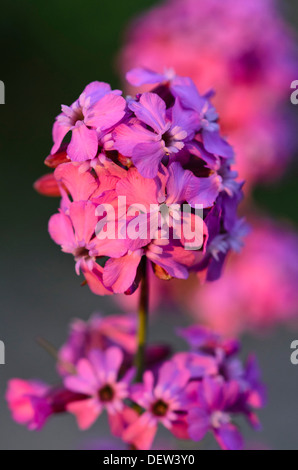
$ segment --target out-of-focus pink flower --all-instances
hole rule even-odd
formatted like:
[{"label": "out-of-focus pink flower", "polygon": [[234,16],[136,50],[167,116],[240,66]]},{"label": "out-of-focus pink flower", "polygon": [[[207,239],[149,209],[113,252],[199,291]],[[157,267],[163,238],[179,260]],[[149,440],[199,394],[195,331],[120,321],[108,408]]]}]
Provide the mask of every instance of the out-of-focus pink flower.
[{"label": "out-of-focus pink flower", "polygon": [[14,420],[20,424],[26,425],[29,430],[40,430],[52,414],[62,413],[66,411],[67,405],[73,401],[81,400],[87,398],[79,393],[74,393],[67,390],[62,387],[52,387],[41,382],[35,381],[29,381],[18,379],[11,379],[8,384],[6,395],[6,399]]},{"label": "out-of-focus pink flower", "polygon": [[[279,176],[287,163],[293,142],[288,128],[293,126],[288,116],[282,117],[285,103],[289,95],[289,87],[297,68],[297,60],[292,32],[279,13],[275,0],[253,0],[244,4],[234,0],[211,0],[207,2],[203,0],[166,0],[160,5],[145,13],[132,24],[128,32],[126,42],[119,59],[119,65],[122,72],[127,72],[132,68],[147,67],[146,78],[137,70],[128,78],[141,91],[149,90],[147,85],[163,81],[170,82],[175,79],[175,73],[192,78],[202,94],[207,93],[212,88],[216,91],[214,102],[220,115],[221,126],[235,149],[237,157],[236,163],[240,176],[246,179],[249,185]],[[135,93],[136,88],[127,87],[127,91]],[[159,72],[154,75],[149,69]]]},{"label": "out-of-focus pink flower", "polygon": [[136,319],[135,315],[114,315],[106,317],[96,314],[91,317],[89,321],[77,320],[73,321],[70,326],[70,330],[68,340],[62,347],[59,352],[59,367],[63,369],[63,363],[68,364],[76,365],[79,359],[88,357],[89,353],[94,349],[104,350],[108,347],[115,346],[119,346],[125,351],[130,354],[134,354],[136,350]]},{"label": "out-of-focus pink flower", "polygon": [[[88,358],[91,350],[99,350],[103,351],[112,346],[116,346],[122,349],[124,356],[124,360],[121,369],[126,370],[132,367],[134,354],[137,352],[137,318],[135,314],[119,315],[112,315],[105,317],[95,313],[87,322],[78,319],[72,322],[67,342],[61,347],[58,356],[58,371],[63,376],[69,373],[70,366],[76,366],[79,360],[83,358]],[[160,363],[166,359],[171,349],[165,345],[152,344],[147,347],[145,360],[147,369],[156,368]]]},{"label": "out-of-focus pink flower", "polygon": [[138,419],[131,424],[123,433],[122,438],[139,449],[145,450],[150,449],[156,433],[159,422],[171,431],[176,437],[183,438],[188,438],[187,427],[185,417],[187,413],[186,410],[186,400],[185,389],[190,377],[189,372],[185,369],[179,369],[176,363],[169,361],[164,364],[160,370],[156,382],[153,374],[149,371],[145,372],[143,379],[143,384],[138,384],[133,387],[131,393],[132,400],[145,410]]},{"label": "out-of-focus pink flower", "polygon": [[42,428],[51,413],[51,408],[46,397],[50,387],[42,382],[32,381],[27,381],[19,379],[13,379],[9,381],[6,398],[14,420],[20,424],[24,424],[31,430],[37,430]]},{"label": "out-of-focus pink flower", "polygon": [[133,377],[134,373],[133,369],[129,370],[120,380],[119,373],[124,357],[122,350],[116,347],[110,347],[106,351],[94,350],[91,351],[88,359],[80,359],[76,366],[77,370],[77,374],[65,377],[64,382],[67,389],[73,392],[85,394],[89,398],[76,402],[72,402],[67,406],[67,410],[75,415],[80,429],[87,429],[93,424],[105,408],[108,414],[111,428],[116,433],[121,435],[121,424],[124,414],[134,411],[125,406],[124,401],[129,395],[129,391],[128,387]]},{"label": "out-of-focus pink flower", "polygon": [[298,261],[297,257],[298,239],[297,235],[293,232],[268,221],[263,222],[255,221],[253,230],[247,238],[245,247],[240,256],[235,255],[230,259],[224,277],[220,280],[210,289],[208,285],[197,285],[190,296],[188,304],[194,316],[219,332],[229,335],[235,335],[248,330],[262,331],[280,324],[288,323],[296,320],[298,311],[298,297],[297,293],[298,271]]}]

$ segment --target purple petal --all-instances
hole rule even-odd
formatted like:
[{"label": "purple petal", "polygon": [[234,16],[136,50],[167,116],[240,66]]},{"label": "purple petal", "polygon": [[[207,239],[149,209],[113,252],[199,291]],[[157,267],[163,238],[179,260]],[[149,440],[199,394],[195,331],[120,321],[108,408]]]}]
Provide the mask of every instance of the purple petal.
[{"label": "purple petal", "polygon": [[164,149],[160,141],[159,142],[145,143],[137,145],[134,149],[132,158],[133,162],[143,177],[148,178],[156,178],[160,165],[161,161],[165,154]]},{"label": "purple petal", "polygon": [[161,134],[164,132],[166,125],[166,105],[164,101],[155,93],[143,93],[138,103],[134,101],[129,104],[129,108],[133,111],[139,120],[148,125],[158,133]]},{"label": "purple petal", "polygon": [[165,75],[157,73],[148,69],[139,67],[141,68],[135,68],[131,70],[126,74],[126,78],[129,83],[134,86],[137,87],[148,84],[154,84],[163,82],[166,78]]},{"label": "purple petal", "polygon": [[215,438],[223,450],[243,450],[243,439],[239,431],[234,425],[229,423],[222,426],[214,431]]},{"label": "purple petal", "polygon": [[188,419],[189,427],[188,431],[190,438],[194,441],[201,441],[209,430],[210,428],[210,418],[208,413],[203,409],[198,408],[194,408],[189,411],[187,421]]},{"label": "purple petal", "polygon": [[234,158],[234,153],[233,149],[220,135],[218,131],[209,132],[208,130],[203,129],[202,134],[204,146],[208,152],[225,158],[232,159]]}]

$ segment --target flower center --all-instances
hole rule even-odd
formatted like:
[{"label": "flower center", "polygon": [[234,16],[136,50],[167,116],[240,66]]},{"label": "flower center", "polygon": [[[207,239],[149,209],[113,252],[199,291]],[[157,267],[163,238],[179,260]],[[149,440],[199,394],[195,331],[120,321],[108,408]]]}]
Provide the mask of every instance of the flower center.
[{"label": "flower center", "polygon": [[114,392],[113,388],[109,385],[106,385],[100,389],[98,393],[99,399],[100,397],[101,402],[107,402],[111,401],[114,397]]},{"label": "flower center", "polygon": [[152,407],[152,413],[156,416],[161,417],[165,416],[168,410],[168,404],[161,400],[159,400],[155,402]]},{"label": "flower center", "polygon": [[175,126],[175,127],[168,130],[162,135],[162,139],[164,142],[165,150],[166,154],[176,153],[180,151],[184,146],[184,144],[183,140],[187,138],[187,132],[177,126]]},{"label": "flower center", "polygon": [[77,258],[84,258],[89,257],[89,251],[84,247],[80,247],[76,249],[74,255]]},{"label": "flower center", "polygon": [[72,118],[71,116],[72,125],[75,126],[75,124],[79,121],[84,121],[84,117],[82,108],[77,108],[73,113]]}]

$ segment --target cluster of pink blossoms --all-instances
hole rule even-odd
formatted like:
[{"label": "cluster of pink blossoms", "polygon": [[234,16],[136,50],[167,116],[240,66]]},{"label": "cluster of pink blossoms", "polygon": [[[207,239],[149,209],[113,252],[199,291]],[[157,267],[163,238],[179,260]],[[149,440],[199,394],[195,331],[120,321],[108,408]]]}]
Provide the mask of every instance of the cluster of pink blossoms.
[{"label": "cluster of pink blossoms", "polygon": [[[245,222],[237,217],[237,207],[242,198],[242,183],[236,180],[237,174],[229,168],[233,161],[233,150],[220,134],[217,114],[209,99],[210,95],[201,96],[191,79],[178,77],[169,80],[161,75],[139,69],[127,74],[130,81],[140,80],[144,83],[156,83],[155,88],[148,92],[124,99],[119,90],[112,90],[107,83],[95,82],[88,85],[78,99],[70,107],[64,106],[53,127],[54,146],[45,164],[55,169],[54,173],[41,178],[36,184],[36,189],[45,194],[61,196],[60,210],[49,220],[49,231],[52,238],[65,252],[73,255],[76,263],[76,271],[83,274],[91,290],[96,294],[133,293],[139,284],[141,259],[147,259],[160,279],[186,279],[190,272],[201,272],[208,281],[219,278],[227,253],[231,250],[239,250],[242,245],[241,237],[248,231]],[[113,207],[114,233],[110,227],[106,207]],[[183,229],[179,237],[176,228],[177,219],[182,220]],[[151,231],[152,207],[155,207],[155,229]],[[132,226],[139,236],[128,236]],[[180,210],[186,203],[190,209],[187,213]],[[199,216],[195,210],[198,205],[202,210]],[[169,231],[165,237],[165,224]],[[200,227],[195,233],[192,227]]]},{"label": "cluster of pink blossoms", "polygon": [[[294,125],[286,110],[286,104],[289,100],[289,90],[297,69],[297,56],[294,43],[294,35],[290,28],[282,18],[275,0],[252,0],[245,2],[234,0],[164,0],[161,4],[146,12],[130,26],[119,60],[120,70],[124,72],[136,67],[146,67],[163,73],[167,68],[166,75],[173,77],[172,68],[180,75],[191,77],[203,94],[212,87],[217,91],[213,101],[220,114],[222,129],[228,136],[237,154],[236,169],[247,182],[246,188],[259,181],[270,180],[279,176],[288,163],[294,145],[293,138]],[[144,91],[143,82],[135,80],[134,84],[140,90]]]},{"label": "cluster of pink blossoms", "polygon": [[122,439],[128,449],[150,449],[159,425],[163,426],[179,439],[189,439],[196,442],[201,441],[208,432],[212,432],[222,449],[241,449],[243,445],[241,435],[234,421],[237,415],[243,415],[255,429],[259,429],[259,422],[254,410],[263,406],[265,401],[265,391],[260,379],[258,367],[254,358],[250,357],[244,366],[238,357],[239,345],[237,341],[223,339],[209,330],[196,326],[179,330],[178,334],[189,343],[190,351],[176,353],[168,360],[169,348],[157,345],[148,348],[143,383],[133,383],[135,372],[132,359],[137,347],[136,340],[136,318],[132,316],[111,316],[105,318],[96,314],[87,323],[79,320],[72,323],[67,343],[59,350],[57,368],[62,384],[54,387],[41,382],[12,379],[9,383],[6,395],[9,407],[15,420],[33,430],[40,430],[51,416],[58,413],[70,413],[75,416],[80,430],[88,429],[105,410],[108,416],[111,433]]}]

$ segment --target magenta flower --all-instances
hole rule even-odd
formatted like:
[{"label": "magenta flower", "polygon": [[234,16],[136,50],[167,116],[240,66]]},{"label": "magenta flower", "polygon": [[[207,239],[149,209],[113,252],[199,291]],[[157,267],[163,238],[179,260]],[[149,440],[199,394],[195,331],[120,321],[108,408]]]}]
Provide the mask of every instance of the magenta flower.
[{"label": "magenta flower", "polygon": [[29,381],[18,379],[11,379],[8,384],[6,395],[6,399],[13,418],[18,423],[27,426],[29,430],[39,430],[43,427],[50,416],[54,414],[65,412],[68,404],[75,400],[76,401],[86,398],[84,395],[70,392],[60,387],[51,387],[41,382],[33,381]]},{"label": "magenta flower", "polygon": [[192,440],[197,441],[201,441],[208,431],[212,431],[215,438],[223,450],[240,450],[244,447],[242,437],[236,426],[232,422],[230,410],[237,401],[239,393],[239,387],[236,381],[228,382],[220,381],[222,380],[205,377],[201,383],[191,385],[197,388],[196,392],[197,394],[196,401],[192,409],[190,409],[187,419],[189,426],[189,434]]},{"label": "magenta flower", "polygon": [[71,140],[67,148],[67,154],[72,161],[81,162],[95,158],[98,152],[99,140],[99,136],[103,133],[107,133],[108,129],[110,128],[122,119],[125,113],[126,101],[120,96],[121,92],[117,90],[112,91],[108,84],[101,82],[93,82],[88,85],[78,99],[69,107],[62,104],[62,113],[56,119],[53,129],[53,135],[54,145],[52,149],[52,155],[58,151],[65,136],[71,130],[72,134]]},{"label": "magenta flower", "polygon": [[[112,429],[117,429],[121,415],[126,409],[124,401],[129,395],[129,391],[128,387],[134,373],[132,368],[127,374],[119,380],[119,373],[123,360],[123,352],[118,347],[110,347],[106,351],[92,350],[89,355],[89,359],[81,359],[77,364],[77,375],[65,377],[64,382],[67,389],[73,392],[84,394],[88,397],[88,399],[70,403],[67,407],[67,410],[75,415],[80,429],[88,429],[97,419],[104,409],[106,409],[109,417],[110,424]],[[119,428],[116,432],[121,432]]]},{"label": "magenta flower", "polygon": [[146,450],[150,449],[160,423],[168,429],[177,437],[186,439],[188,436],[185,418],[187,410],[186,407],[186,396],[185,389],[190,377],[189,372],[185,369],[179,369],[174,362],[168,361],[160,368],[156,382],[153,375],[149,370],[144,375],[143,380],[143,384],[139,384],[132,387],[131,396],[132,400],[140,406],[144,411],[139,418],[126,428],[122,436],[123,440],[132,444],[138,449]]},{"label": "magenta flower", "polygon": [[6,399],[14,420],[18,423],[25,425],[31,430],[37,430],[41,429],[47,420],[51,413],[51,408],[47,400],[47,394],[51,387],[41,382],[33,381],[26,381],[19,379],[10,380],[6,394]]}]

